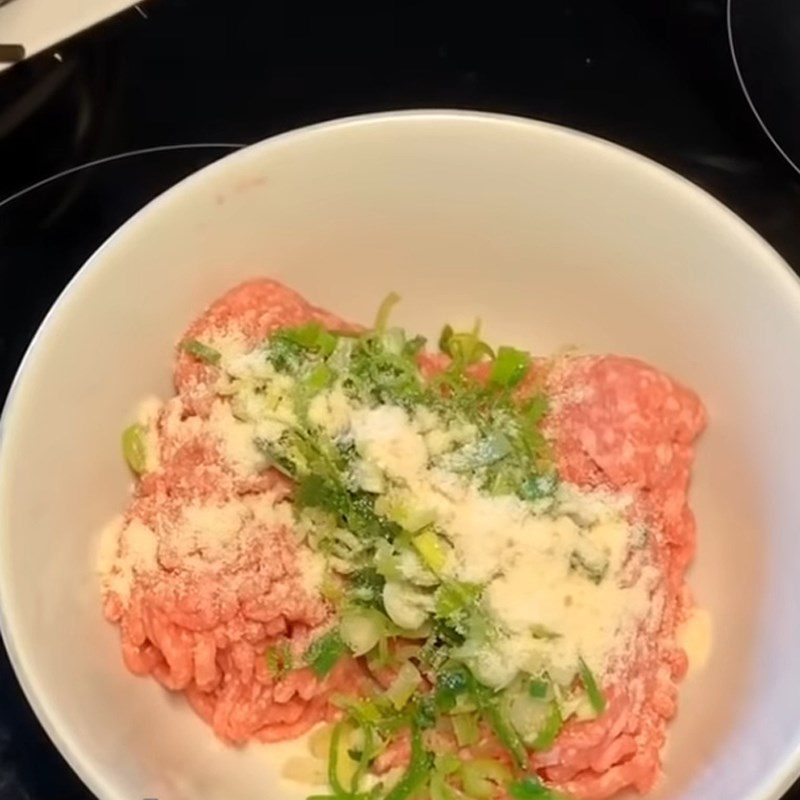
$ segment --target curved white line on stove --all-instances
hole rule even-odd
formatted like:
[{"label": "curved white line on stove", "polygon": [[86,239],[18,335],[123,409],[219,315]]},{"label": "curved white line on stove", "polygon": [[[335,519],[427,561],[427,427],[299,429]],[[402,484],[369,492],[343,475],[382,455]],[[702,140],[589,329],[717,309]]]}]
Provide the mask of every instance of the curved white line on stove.
[{"label": "curved white line on stove", "polygon": [[187,149],[212,149],[216,148],[232,150],[241,149],[247,145],[239,143],[188,143],[186,144],[166,145],[140,149],[121,153],[105,157],[81,164],[75,166],[41,180],[19,191],[0,201],[0,208],[28,193],[59,179],[89,168],[97,166],[113,161],[135,156],[167,151]]},{"label": "curved white line on stove", "polygon": [[733,0],[728,0],[727,7],[727,26],[729,46],[735,71],[744,95],[751,110],[762,129],[773,145],[788,163],[792,167],[800,174],[800,168],[778,142],[771,132],[762,118],[755,105],[748,90],[746,83],[737,58],[733,33],[732,16],[732,4]]}]

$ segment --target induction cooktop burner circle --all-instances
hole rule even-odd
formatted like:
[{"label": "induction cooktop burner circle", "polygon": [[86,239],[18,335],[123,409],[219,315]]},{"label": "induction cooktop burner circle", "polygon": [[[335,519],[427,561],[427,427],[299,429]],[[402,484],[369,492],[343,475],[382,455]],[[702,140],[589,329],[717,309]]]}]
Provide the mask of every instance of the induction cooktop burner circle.
[{"label": "induction cooktop burner circle", "polygon": [[734,67],[746,99],[758,122],[777,150],[792,167],[800,174],[800,46],[800,4],[795,0],[727,0],[727,22],[729,42]]},{"label": "induction cooktop burner circle", "polygon": [[85,162],[66,169],[35,182],[19,190],[4,198],[0,197],[0,209],[18,199],[45,186],[78,174],[85,170],[110,164],[117,161],[160,153],[176,151],[205,150],[219,149],[234,151],[247,145],[239,143],[186,143],[182,144],[163,145],[138,149],[111,155]]}]

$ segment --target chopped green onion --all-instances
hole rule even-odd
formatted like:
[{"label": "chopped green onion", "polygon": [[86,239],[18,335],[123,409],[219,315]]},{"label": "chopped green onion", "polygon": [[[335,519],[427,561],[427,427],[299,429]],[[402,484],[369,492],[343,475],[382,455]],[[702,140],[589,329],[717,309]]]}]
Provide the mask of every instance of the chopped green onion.
[{"label": "chopped green onion", "polygon": [[436,519],[436,514],[432,509],[414,506],[394,500],[384,495],[376,501],[375,511],[396,523],[405,530],[411,533],[416,533],[430,524]]},{"label": "chopped green onion", "polygon": [[201,361],[214,366],[219,366],[221,359],[221,353],[217,350],[194,339],[184,341],[180,347],[186,352]]},{"label": "chopped green onion", "polygon": [[339,631],[342,640],[356,657],[363,655],[374,648],[382,636],[386,635],[388,619],[377,610],[373,608],[357,607],[345,610],[340,620]]},{"label": "chopped green onion", "polygon": [[335,706],[344,710],[362,726],[369,725],[375,725],[383,720],[383,713],[377,704],[377,700],[367,699],[361,699],[352,696],[340,694],[335,694],[331,696],[331,703]]},{"label": "chopped green onion", "polygon": [[328,571],[323,576],[320,588],[320,594],[331,603],[338,604],[341,600],[343,596],[343,588],[341,582]]},{"label": "chopped green onion", "polygon": [[388,328],[380,334],[380,341],[385,353],[392,357],[401,357],[406,343],[404,330],[400,328]]},{"label": "chopped green onion", "polygon": [[375,662],[379,669],[383,669],[389,664],[390,658],[389,642],[388,637],[384,636],[379,639],[375,655]]},{"label": "chopped green onion", "polygon": [[399,562],[399,557],[389,543],[379,542],[376,548],[374,563],[377,574],[387,580],[398,581],[403,579],[403,574],[400,569]]},{"label": "chopped green onion", "polygon": [[481,711],[500,742],[512,756],[517,766],[523,769],[528,763],[528,753],[519,735],[493,699],[484,698],[481,703]]},{"label": "chopped green onion", "polygon": [[464,796],[446,783],[446,775],[436,772],[431,776],[429,789],[430,793],[430,800],[458,800]]},{"label": "chopped green onion", "polygon": [[494,386],[507,389],[517,386],[525,377],[529,369],[531,361],[530,356],[527,352],[506,346],[501,346],[493,363],[489,378],[489,383]]},{"label": "chopped green onion", "polygon": [[601,714],[605,710],[606,704],[605,698],[597,683],[595,678],[590,669],[582,657],[579,660],[579,673],[591,705],[596,714]]},{"label": "chopped green onion", "polygon": [[303,387],[313,394],[321,391],[331,385],[334,378],[334,374],[330,367],[325,364],[318,364],[303,380]]},{"label": "chopped green onion", "polygon": [[351,790],[354,794],[358,791],[361,781],[366,773],[373,755],[373,730],[371,725],[366,725],[361,728],[363,737],[360,755],[358,759],[358,766],[351,783]]},{"label": "chopped green onion", "polygon": [[438,675],[434,695],[436,706],[441,711],[446,712],[455,708],[459,696],[469,691],[471,683],[467,669],[458,663],[453,662],[448,666],[441,669]]},{"label": "chopped green onion", "polygon": [[411,759],[406,771],[400,780],[386,796],[384,800],[407,800],[415,796],[427,779],[431,768],[431,758],[424,748],[421,730],[417,724],[412,724],[411,749]]},{"label": "chopped green onion", "polygon": [[405,342],[403,349],[403,355],[410,358],[416,357],[426,344],[426,338],[420,335],[418,335]]},{"label": "chopped green onion", "polygon": [[385,577],[376,569],[369,566],[358,570],[350,576],[350,596],[356,603],[376,608],[382,612],[382,594],[385,583]]},{"label": "chopped green onion", "polygon": [[497,790],[511,779],[510,769],[500,762],[488,759],[474,759],[463,762],[461,769],[461,774],[464,791],[471,798],[478,800],[488,800],[497,794]]},{"label": "chopped green onion", "polygon": [[446,776],[452,775],[458,771],[461,765],[461,761],[458,756],[451,752],[446,752],[435,755],[435,771]]},{"label": "chopped green onion", "polygon": [[562,796],[545,787],[538,778],[534,776],[528,775],[508,786],[508,795],[515,800],[558,800]]},{"label": "chopped green onion", "polygon": [[528,692],[531,698],[542,699],[546,698],[549,688],[549,682],[539,679],[534,679],[529,683]]},{"label": "chopped green onion", "polygon": [[436,706],[433,698],[430,694],[426,694],[418,699],[417,704],[414,710],[412,717],[413,724],[417,725],[422,730],[430,729],[435,727],[437,722]]},{"label": "chopped green onion", "polygon": [[314,641],[308,649],[305,656],[307,662],[316,675],[321,678],[329,674],[344,653],[346,648],[337,629],[323,635]]},{"label": "chopped green onion", "polygon": [[349,503],[346,493],[338,487],[316,474],[311,474],[300,481],[295,492],[295,503],[297,508],[319,508],[336,513],[340,513],[346,510]]},{"label": "chopped green onion", "polygon": [[440,538],[431,528],[427,528],[412,538],[412,543],[427,567],[436,574],[440,574],[446,563],[447,559],[447,554]]},{"label": "chopped green onion", "polygon": [[451,721],[459,747],[464,747],[476,744],[479,738],[479,728],[477,714],[456,714],[451,717]]},{"label": "chopped green onion", "polygon": [[486,356],[493,359],[494,353],[487,343],[479,339],[480,329],[480,320],[476,320],[472,330],[468,332],[456,333],[450,325],[444,326],[439,339],[439,347],[442,352],[450,356],[456,369],[462,370],[466,367],[479,362]]},{"label": "chopped green onion", "polygon": [[384,587],[382,597],[385,610],[390,620],[403,630],[415,631],[423,626],[428,620],[430,611],[431,599],[429,595],[409,582],[401,581],[387,581]]},{"label": "chopped green onion", "polygon": [[381,303],[377,312],[373,329],[379,333],[385,332],[390,314],[393,308],[401,299],[400,295],[392,290],[384,299]]},{"label": "chopped green onion", "polygon": [[537,394],[523,402],[520,406],[520,410],[528,423],[532,425],[537,425],[549,411],[549,402],[546,396],[542,394]]},{"label": "chopped green onion", "polygon": [[475,583],[456,581],[446,581],[437,589],[435,597],[435,609],[437,617],[444,619],[453,618],[466,611],[480,597],[481,586]]},{"label": "chopped green onion", "polygon": [[414,665],[410,661],[406,661],[400,668],[394,680],[385,693],[386,698],[390,701],[396,710],[402,710],[406,705],[422,682],[422,676]]},{"label": "chopped green onion", "polygon": [[549,704],[549,710],[547,716],[541,729],[531,745],[534,750],[547,750],[552,746],[563,726],[563,721],[558,703],[554,701]]},{"label": "chopped green onion", "polygon": [[141,424],[133,424],[126,428],[122,434],[122,449],[124,457],[131,470],[138,475],[142,474],[146,471],[147,455],[145,440],[146,430]]},{"label": "chopped green onion", "polygon": [[339,758],[340,744],[344,728],[344,723],[340,722],[335,725],[331,736],[328,763],[328,780],[331,787],[337,796],[345,794],[345,790],[340,781],[339,774]]},{"label": "chopped green onion", "polygon": [[351,794],[345,790],[344,784],[352,781],[357,770],[357,765],[349,756],[347,743],[348,737],[345,722],[339,722],[334,727],[331,737],[328,764],[328,780],[336,798],[350,798]]},{"label": "chopped green onion", "polygon": [[278,331],[271,337],[270,344],[273,340],[280,341],[288,341],[305,349],[319,353],[323,356],[329,356],[334,350],[337,343],[337,337],[317,322],[310,322],[303,325],[291,328],[285,328]]}]

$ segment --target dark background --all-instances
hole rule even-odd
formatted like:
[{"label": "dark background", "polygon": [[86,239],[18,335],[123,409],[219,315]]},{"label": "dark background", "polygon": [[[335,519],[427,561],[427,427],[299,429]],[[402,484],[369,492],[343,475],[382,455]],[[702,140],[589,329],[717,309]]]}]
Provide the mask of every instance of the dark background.
[{"label": "dark background", "polygon": [[[257,0],[151,0],[72,40],[0,74],[0,401],[4,396],[27,343],[50,304],[83,261],[128,216],[177,180],[241,145],[308,123],[361,112],[418,107],[455,107],[506,112],[561,123],[616,141],[666,164],[714,194],[756,228],[796,268],[800,267],[800,179],[772,146],[744,98],[730,54],[724,0],[535,0],[524,14],[501,3],[481,4],[478,11],[448,4],[380,3],[366,9],[332,4],[320,12],[304,4]],[[4,651],[0,647],[0,800],[90,800],[90,795],[53,749],[22,697]],[[736,0],[742,6],[790,5],[789,0]],[[743,68],[762,57],[761,45],[740,55]],[[73,168],[117,154],[170,147],[108,160],[82,170]]]}]

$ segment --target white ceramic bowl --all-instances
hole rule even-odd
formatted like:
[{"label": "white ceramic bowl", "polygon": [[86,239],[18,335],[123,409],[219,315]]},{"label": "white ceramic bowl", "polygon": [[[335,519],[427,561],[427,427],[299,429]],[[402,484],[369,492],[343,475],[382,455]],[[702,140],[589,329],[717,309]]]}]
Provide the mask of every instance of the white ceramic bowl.
[{"label": "white ceramic bowl", "polygon": [[92,557],[99,527],[125,504],[130,482],[118,451],[119,434],[140,397],[170,392],[171,348],[184,327],[216,295],[243,278],[265,274],[284,280],[317,302],[355,320],[368,320],[387,289],[403,293],[400,321],[431,335],[445,319],[466,324],[479,314],[489,337],[547,353],[565,344],[643,357],[696,388],[706,401],[712,423],[700,446],[692,495],[699,522],[699,551],[690,582],[715,619],[715,646],[708,668],[685,684],[667,755],[665,780],[656,797],[684,800],[772,800],[790,785],[800,762],[800,534],[800,413],[800,288],[784,263],[749,227],[702,191],[666,170],[619,147],[554,126],[512,118],[426,111],[356,118],[293,132],[246,149],[199,172],[147,206],[98,251],[66,289],[31,344],[4,412],[0,458],[0,596],[5,642],[29,700],[58,748],[101,800],[287,800],[305,794],[281,783],[265,748],[225,749],[183,703],[148,680],[133,678],[121,666],[116,630],[102,620]]}]

